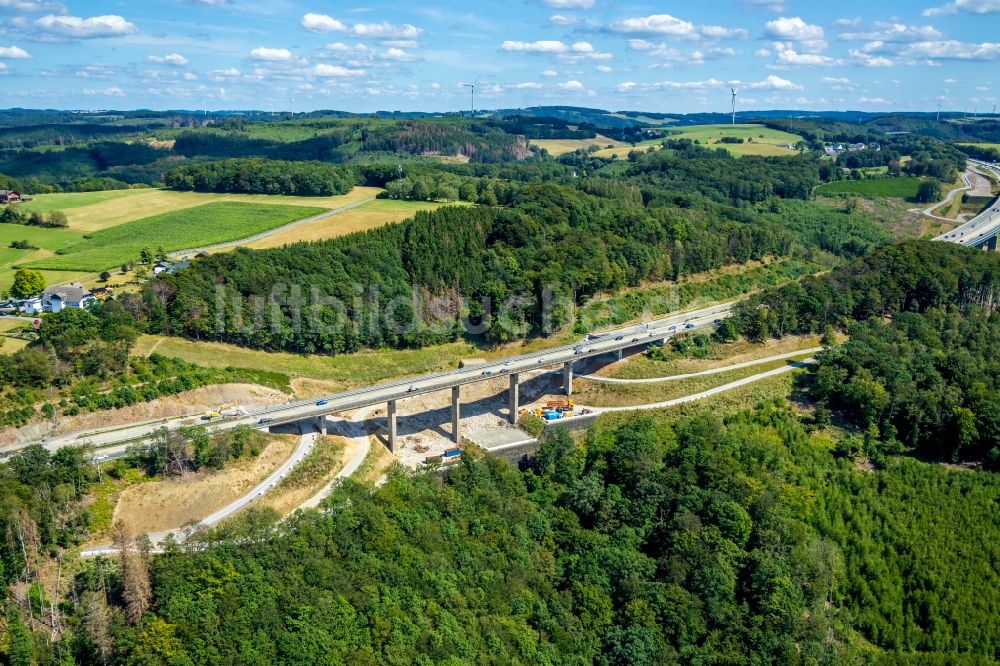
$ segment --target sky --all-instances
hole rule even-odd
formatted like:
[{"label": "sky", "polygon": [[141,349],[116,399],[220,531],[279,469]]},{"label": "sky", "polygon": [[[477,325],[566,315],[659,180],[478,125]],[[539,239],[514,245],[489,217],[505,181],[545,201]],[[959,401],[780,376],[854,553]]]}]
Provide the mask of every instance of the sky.
[{"label": "sky", "polygon": [[0,0],[0,107],[80,109],[257,109],[274,111],[332,109],[360,112],[380,110],[451,111],[469,109],[471,89],[461,84],[476,83],[476,108],[506,108],[556,104],[671,113],[729,110],[731,88],[735,88],[740,109],[887,110],[992,112],[1000,90],[1000,40],[1000,10],[1000,0],[839,0],[734,0],[631,2],[627,0],[431,0],[338,2],[305,0]]}]

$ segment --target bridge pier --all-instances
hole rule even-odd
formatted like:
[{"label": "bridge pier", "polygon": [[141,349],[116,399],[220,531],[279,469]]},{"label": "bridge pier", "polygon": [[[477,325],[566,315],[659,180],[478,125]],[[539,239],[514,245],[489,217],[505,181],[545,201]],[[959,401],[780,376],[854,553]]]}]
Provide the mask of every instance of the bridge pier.
[{"label": "bridge pier", "polygon": [[452,389],[452,434],[453,442],[457,445],[461,443],[460,422],[460,386],[454,386]]},{"label": "bridge pier", "polygon": [[315,427],[318,432],[323,435],[327,435],[327,420],[325,415],[317,416],[315,420]]},{"label": "bridge pier", "polygon": [[389,451],[394,453],[397,434],[397,400],[390,400],[387,404],[387,438]]},{"label": "bridge pier", "polygon": [[509,377],[508,406],[509,412],[509,422],[516,425],[519,407],[519,373],[512,373]]},{"label": "bridge pier", "polygon": [[997,237],[993,235],[983,246],[983,250],[990,252],[997,252]]},{"label": "bridge pier", "polygon": [[566,396],[572,396],[573,368],[573,361],[568,361],[564,363],[563,370],[563,388]]}]

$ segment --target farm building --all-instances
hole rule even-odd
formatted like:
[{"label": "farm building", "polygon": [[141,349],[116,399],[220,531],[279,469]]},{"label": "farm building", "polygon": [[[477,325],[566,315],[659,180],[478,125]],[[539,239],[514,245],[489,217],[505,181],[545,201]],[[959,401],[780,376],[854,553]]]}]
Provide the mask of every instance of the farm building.
[{"label": "farm building", "polygon": [[66,308],[85,308],[97,301],[92,293],[84,288],[79,284],[74,283],[49,288],[44,291],[41,298],[43,311],[57,313]]},{"label": "farm building", "polygon": [[13,203],[22,201],[21,194],[16,191],[10,190],[0,190],[0,203]]}]

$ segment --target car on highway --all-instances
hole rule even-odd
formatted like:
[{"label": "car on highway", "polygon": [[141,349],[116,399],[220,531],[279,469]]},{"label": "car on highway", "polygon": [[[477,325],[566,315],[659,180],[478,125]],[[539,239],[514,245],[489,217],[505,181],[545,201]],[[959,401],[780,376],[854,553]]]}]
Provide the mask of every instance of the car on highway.
[{"label": "car on highway", "polygon": [[492,370],[488,369],[482,371],[481,375],[486,376],[492,375],[493,374]]},{"label": "car on highway", "polygon": [[258,420],[258,424],[262,425],[265,424],[273,422],[273,418],[267,417],[263,417]]},{"label": "car on highway", "polygon": [[619,335],[614,338],[615,341],[620,341],[624,339],[624,335]]},{"label": "car on highway", "polygon": [[631,342],[635,342],[639,341],[640,338],[638,337],[633,337],[631,340]]},{"label": "car on highway", "polygon": [[677,331],[677,327],[678,328],[675,324],[674,326],[671,326],[668,330],[671,332]]},{"label": "car on highway", "polygon": [[718,324],[722,322],[722,320],[717,318],[713,320],[713,323]]},{"label": "car on highway", "polygon": [[692,323],[688,322],[685,325],[685,329],[691,329],[695,327],[696,326]]},{"label": "car on highway", "polygon": [[505,367],[506,366],[511,366],[515,363],[514,362],[513,360],[508,360],[504,362]]},{"label": "car on highway", "polygon": [[328,404],[328,400],[324,399],[320,399],[314,404],[317,406],[323,406]]},{"label": "car on highway", "polygon": [[577,355],[579,355],[583,354],[583,349],[581,348],[575,348],[574,350],[574,354]]},{"label": "car on highway", "polygon": [[412,385],[410,385],[407,389],[407,393],[411,393],[417,391],[417,390],[416,386]]}]

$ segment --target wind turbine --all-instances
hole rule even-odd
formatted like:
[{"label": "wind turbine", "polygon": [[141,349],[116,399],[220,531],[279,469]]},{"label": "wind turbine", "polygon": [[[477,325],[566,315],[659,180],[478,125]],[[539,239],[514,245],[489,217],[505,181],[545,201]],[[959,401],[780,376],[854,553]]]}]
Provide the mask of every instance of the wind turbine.
[{"label": "wind turbine", "polygon": [[936,120],[938,121],[940,120],[940,116],[942,105],[943,104],[939,101],[937,104],[937,113]]},{"label": "wind turbine", "polygon": [[731,88],[732,102],[732,124],[735,125],[736,114],[735,105],[737,92],[735,88]]},{"label": "wind turbine", "polygon": [[992,116],[996,116],[996,111],[997,103],[998,102],[994,101],[991,114]]},{"label": "wind turbine", "polygon": [[470,88],[471,94],[471,117],[474,117],[475,109],[475,89],[481,77],[477,77],[475,81],[471,84],[467,83],[461,83],[460,86]]}]

